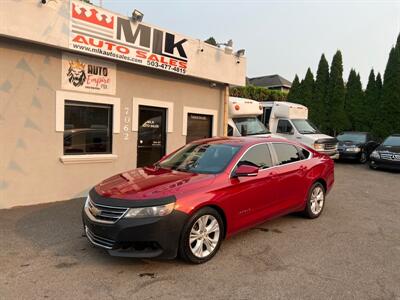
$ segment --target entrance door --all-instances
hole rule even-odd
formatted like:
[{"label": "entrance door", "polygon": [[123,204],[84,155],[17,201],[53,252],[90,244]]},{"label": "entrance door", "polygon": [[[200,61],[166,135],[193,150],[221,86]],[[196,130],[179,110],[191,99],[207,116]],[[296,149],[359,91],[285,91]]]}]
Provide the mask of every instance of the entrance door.
[{"label": "entrance door", "polygon": [[187,130],[186,143],[189,143],[195,140],[206,138],[208,138],[212,136],[212,116],[199,114],[190,113],[188,114],[187,125]]},{"label": "entrance door", "polygon": [[139,122],[137,148],[137,167],[140,167],[152,165],[165,155],[166,133],[166,109],[162,108],[143,106],[139,106]]}]

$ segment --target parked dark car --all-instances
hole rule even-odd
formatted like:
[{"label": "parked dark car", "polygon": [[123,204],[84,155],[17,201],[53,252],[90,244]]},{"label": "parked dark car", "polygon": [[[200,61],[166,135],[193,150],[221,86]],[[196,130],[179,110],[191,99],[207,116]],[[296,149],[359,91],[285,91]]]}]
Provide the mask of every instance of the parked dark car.
[{"label": "parked dark car", "polygon": [[342,132],[336,137],[339,142],[338,147],[339,155],[339,159],[348,160],[346,159],[356,160],[361,163],[365,163],[368,159],[373,150],[380,144],[375,141],[370,133],[366,132],[360,132],[350,131],[348,132]]},{"label": "parked dark car", "polygon": [[400,134],[393,134],[385,139],[383,143],[372,152],[370,158],[370,168],[375,169],[381,168],[384,169],[400,170]]}]

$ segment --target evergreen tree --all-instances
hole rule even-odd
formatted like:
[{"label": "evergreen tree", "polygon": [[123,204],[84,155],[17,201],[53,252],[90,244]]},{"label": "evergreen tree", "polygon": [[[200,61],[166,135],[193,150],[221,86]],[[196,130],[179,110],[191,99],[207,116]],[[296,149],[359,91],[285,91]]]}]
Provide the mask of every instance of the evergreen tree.
[{"label": "evergreen tree", "polygon": [[333,135],[335,135],[348,127],[348,123],[346,114],[344,109],[345,97],[345,88],[343,80],[343,68],[342,55],[339,49],[334,56],[332,61],[330,73],[330,78],[328,92],[328,97],[329,101],[328,112],[329,119],[330,129]]},{"label": "evergreen tree", "polygon": [[214,46],[217,46],[217,43],[214,37],[209,37],[209,38],[204,41],[204,42]]},{"label": "evergreen tree", "polygon": [[376,123],[375,117],[376,115],[376,111],[379,111],[378,102],[378,95],[377,82],[375,78],[375,74],[373,68],[370,73],[367,86],[365,91],[364,104],[364,126],[363,130],[368,131],[372,131]]},{"label": "evergreen tree", "polygon": [[298,98],[299,91],[300,85],[300,83],[298,75],[296,74],[289,92],[287,98],[288,101],[295,102],[296,98]]},{"label": "evergreen tree", "polygon": [[351,69],[348,80],[346,85],[345,108],[345,112],[346,112],[350,127],[352,130],[361,131],[363,130],[363,98],[362,83],[361,85],[360,75],[356,73],[355,69]]},{"label": "evergreen tree", "polygon": [[384,75],[384,79],[382,91],[381,104],[381,109],[378,115],[378,119],[376,123],[376,133],[382,138],[394,132],[400,132],[400,61],[400,35],[395,47],[391,49]]},{"label": "evergreen tree", "polygon": [[314,84],[315,84],[314,80],[314,76],[309,67],[306,74],[306,75],[304,79],[301,84],[300,95],[302,104],[308,107],[311,105],[313,99],[314,91]]},{"label": "evergreen tree", "polygon": [[327,119],[326,106],[328,93],[329,77],[329,65],[326,59],[323,53],[319,62],[316,78],[314,90],[314,95],[313,100],[309,108],[309,118],[320,130],[324,131],[328,129]]}]

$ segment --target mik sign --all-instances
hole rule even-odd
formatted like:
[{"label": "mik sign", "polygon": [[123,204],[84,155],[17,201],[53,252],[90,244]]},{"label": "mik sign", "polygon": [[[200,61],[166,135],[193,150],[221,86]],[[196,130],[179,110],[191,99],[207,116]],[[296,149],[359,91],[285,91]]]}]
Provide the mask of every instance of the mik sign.
[{"label": "mik sign", "polygon": [[70,38],[69,47],[73,50],[115,59],[181,74],[186,74],[188,64],[187,49],[187,39],[181,36],[152,27],[138,22],[134,22],[127,18],[112,13],[106,10],[83,3],[80,1],[72,0],[70,10]]}]

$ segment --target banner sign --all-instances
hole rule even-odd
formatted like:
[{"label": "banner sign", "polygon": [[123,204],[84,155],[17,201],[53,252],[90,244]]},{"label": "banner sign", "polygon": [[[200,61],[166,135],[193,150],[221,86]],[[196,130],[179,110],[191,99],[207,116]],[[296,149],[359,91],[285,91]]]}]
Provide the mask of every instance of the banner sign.
[{"label": "banner sign", "polygon": [[186,74],[188,63],[188,58],[187,56],[189,44],[187,39],[182,36],[172,33],[138,22],[134,22],[127,18],[103,9],[75,0],[71,0],[70,9],[70,25],[69,48],[78,51],[110,58],[181,74]]},{"label": "banner sign", "polygon": [[63,52],[62,56],[62,89],[74,90],[84,92],[106,94],[115,95],[116,91],[116,64],[107,62],[103,60],[99,60]]}]

